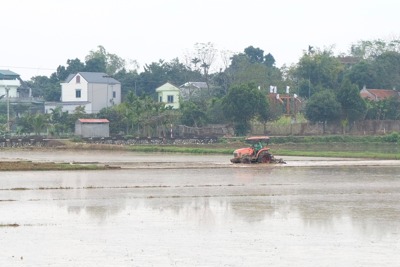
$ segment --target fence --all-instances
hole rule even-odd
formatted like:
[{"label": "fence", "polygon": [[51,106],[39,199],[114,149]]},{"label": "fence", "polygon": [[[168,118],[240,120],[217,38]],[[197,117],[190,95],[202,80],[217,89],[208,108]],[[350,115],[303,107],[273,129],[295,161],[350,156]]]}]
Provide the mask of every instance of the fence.
[{"label": "fence", "polygon": [[301,136],[308,135],[339,134],[362,135],[380,135],[392,132],[400,132],[400,121],[394,120],[367,120],[363,121],[355,122],[349,125],[343,125],[339,122],[331,123],[327,123],[324,128],[323,123],[294,123],[286,125],[279,125],[272,123],[260,124],[262,123],[252,123],[251,133],[254,135],[260,135],[264,134],[271,135],[297,135]]}]

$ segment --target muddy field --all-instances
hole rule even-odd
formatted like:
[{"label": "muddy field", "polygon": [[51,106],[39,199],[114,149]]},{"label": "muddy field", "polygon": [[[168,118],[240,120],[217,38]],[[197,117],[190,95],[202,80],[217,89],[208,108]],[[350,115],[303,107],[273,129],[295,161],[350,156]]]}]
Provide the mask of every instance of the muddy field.
[{"label": "muddy field", "polygon": [[229,162],[230,156],[208,156],[173,154],[147,154],[106,151],[18,152],[9,150],[0,153],[0,160],[91,164],[98,163],[121,167],[121,169],[85,171],[26,171],[0,172],[0,266],[212,266],[396,266],[400,260],[400,166],[398,161],[375,161],[286,157],[287,165],[234,165]]}]

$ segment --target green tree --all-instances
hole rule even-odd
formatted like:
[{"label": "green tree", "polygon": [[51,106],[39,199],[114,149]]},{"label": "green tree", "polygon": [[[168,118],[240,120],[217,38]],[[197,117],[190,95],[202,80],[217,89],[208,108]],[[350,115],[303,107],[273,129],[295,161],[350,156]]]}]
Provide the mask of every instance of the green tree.
[{"label": "green tree", "polygon": [[366,59],[370,59],[375,58],[386,52],[395,52],[400,53],[400,40],[398,39],[388,40],[376,39],[374,40],[363,40],[356,43],[351,46],[351,55],[360,58]]},{"label": "green tree", "polygon": [[182,103],[180,108],[181,110],[182,115],[181,120],[182,124],[189,126],[199,127],[205,125],[207,120],[206,114],[205,113],[198,104],[192,101],[187,101],[183,103]]},{"label": "green tree", "polygon": [[380,54],[382,55],[377,56],[373,63],[376,74],[376,83],[374,88],[385,88],[387,89],[400,88],[400,52],[395,52],[390,51]]},{"label": "green tree", "polygon": [[352,83],[357,84],[359,88],[363,88],[365,86],[368,88],[377,88],[376,85],[377,78],[376,76],[376,72],[374,68],[373,63],[370,61],[362,60],[351,68],[347,73],[346,76]]},{"label": "green tree", "polygon": [[155,89],[165,83],[169,82],[177,86],[179,86],[189,81],[198,81],[202,79],[199,71],[194,71],[180,62],[179,59],[175,58],[169,62],[165,62],[164,60],[159,60],[159,62],[154,62],[148,65],[144,65],[144,70],[139,76],[139,82],[137,85],[137,91],[138,95],[144,94],[149,95],[155,95]]},{"label": "green tree", "polygon": [[378,101],[367,100],[366,102],[367,110],[366,115],[366,119],[373,120],[385,120],[387,119],[392,120],[396,120],[400,119],[400,104],[397,98],[390,98]]},{"label": "green tree", "polygon": [[246,48],[245,47],[244,52],[245,54],[251,63],[263,63],[264,61],[264,52],[262,49],[258,48],[254,48],[253,46],[250,46]]},{"label": "green tree", "polygon": [[87,56],[85,58],[86,64],[86,68],[93,68],[100,69],[110,75],[113,75],[125,67],[126,63],[126,61],[115,54],[112,54],[106,51],[106,50],[103,46],[99,45],[96,50],[91,50]]},{"label": "green tree", "polygon": [[263,122],[268,119],[268,103],[265,95],[259,91],[256,85],[252,84],[247,85],[235,86],[229,89],[228,94],[223,98],[222,103],[223,108],[225,116],[231,120],[234,123],[237,136],[238,135],[243,135],[247,133],[250,129],[250,121],[254,118],[258,116],[262,117]]},{"label": "green tree", "polygon": [[206,111],[206,116],[209,123],[220,124],[228,122],[228,121],[224,113],[222,102],[223,102],[223,98],[218,98],[214,97],[208,101],[208,103]]},{"label": "green tree", "polygon": [[53,135],[58,136],[63,133],[65,133],[70,131],[72,130],[68,127],[69,123],[68,117],[69,117],[68,111],[62,111],[62,107],[60,106],[53,109],[50,109],[51,113],[50,112],[49,123],[49,132]]},{"label": "green tree", "polygon": [[229,84],[232,86],[244,84],[249,83],[253,83],[262,88],[269,88],[270,85],[274,85],[278,86],[283,87],[283,83],[282,74],[279,69],[273,66],[269,67],[265,64],[261,62],[252,62],[253,60],[246,55],[241,53],[233,56],[232,59],[231,65],[225,70],[226,76],[229,80]]},{"label": "green tree", "polygon": [[21,116],[22,117],[17,118],[17,124],[18,132],[21,134],[28,134],[32,132],[33,132],[32,120],[34,115],[33,115],[26,113]]},{"label": "green tree", "polygon": [[264,64],[268,66],[269,67],[274,67],[275,65],[275,59],[272,54],[268,53],[265,57],[264,55]]},{"label": "green tree", "polygon": [[31,122],[32,128],[34,132],[36,135],[40,135],[47,126],[48,122],[48,116],[45,114],[36,114],[31,117]]},{"label": "green tree", "polygon": [[97,115],[98,118],[107,119],[109,120],[109,125],[110,133],[111,135],[115,135],[128,131],[127,126],[127,121],[128,117],[126,113],[124,108],[125,106],[124,104],[120,104],[109,108],[103,108]]},{"label": "green tree", "polygon": [[135,71],[128,71],[125,69],[121,69],[123,70],[118,71],[113,77],[120,82],[121,82],[122,98],[123,99],[131,92],[132,92],[136,95],[139,85],[139,74]]},{"label": "green tree", "polygon": [[329,90],[325,90],[315,94],[311,97],[306,105],[305,115],[307,119],[314,123],[318,122],[322,122],[324,127],[324,133],[325,131],[325,127],[327,122],[336,121],[340,116],[341,112],[341,108],[340,104],[337,100],[333,92]]},{"label": "green tree", "polygon": [[[291,72],[294,77],[290,79],[299,81],[303,86],[299,92],[299,95],[303,97],[309,97],[313,94],[324,89],[336,89],[340,87],[344,73],[345,68],[338,58],[334,57],[332,50],[322,50],[324,51],[310,49],[309,53],[304,53],[300,59],[294,71]],[[306,89],[303,87],[309,87]]]},{"label": "green tree", "polygon": [[84,70],[87,72],[100,72],[107,73],[107,63],[105,58],[101,57],[93,57],[95,58],[90,58],[86,60],[85,65],[86,63],[85,68]]},{"label": "green tree", "polygon": [[348,120],[351,123],[358,120],[364,119],[366,111],[366,105],[365,101],[361,98],[359,90],[356,84],[352,84],[349,80],[345,80],[340,89],[337,95],[337,98],[342,108],[342,119]]},{"label": "green tree", "polygon": [[60,101],[61,95],[61,87],[59,82],[56,82],[49,78],[45,76],[36,76],[31,78],[31,80],[27,82],[28,86],[32,89],[32,95],[35,97],[42,97],[47,101]]},{"label": "green tree", "polygon": [[159,60],[159,62],[154,62],[148,65],[146,64],[144,67],[144,71],[139,75],[140,79],[138,91],[137,90],[138,95],[146,94],[147,95],[154,95],[155,93],[155,89],[168,81],[168,78],[165,64],[164,60]]}]

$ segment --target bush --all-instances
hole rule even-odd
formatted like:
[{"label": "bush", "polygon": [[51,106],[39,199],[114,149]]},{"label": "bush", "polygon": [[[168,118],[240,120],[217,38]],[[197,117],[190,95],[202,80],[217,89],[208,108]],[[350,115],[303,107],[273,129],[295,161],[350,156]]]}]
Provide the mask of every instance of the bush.
[{"label": "bush", "polygon": [[382,139],[384,142],[397,143],[400,141],[400,134],[397,132],[393,132],[389,134],[382,137]]}]

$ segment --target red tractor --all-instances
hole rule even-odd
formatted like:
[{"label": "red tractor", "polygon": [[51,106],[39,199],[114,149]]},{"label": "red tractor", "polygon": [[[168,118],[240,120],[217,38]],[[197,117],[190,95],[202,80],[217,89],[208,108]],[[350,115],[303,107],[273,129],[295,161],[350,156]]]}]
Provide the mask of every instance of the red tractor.
[{"label": "red tractor", "polygon": [[244,139],[246,143],[250,144],[250,147],[242,148],[235,150],[233,154],[234,158],[230,159],[232,163],[286,163],[281,159],[275,159],[273,155],[268,151],[271,149],[265,146],[268,145],[270,137],[266,136],[255,136]]}]

